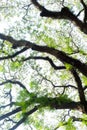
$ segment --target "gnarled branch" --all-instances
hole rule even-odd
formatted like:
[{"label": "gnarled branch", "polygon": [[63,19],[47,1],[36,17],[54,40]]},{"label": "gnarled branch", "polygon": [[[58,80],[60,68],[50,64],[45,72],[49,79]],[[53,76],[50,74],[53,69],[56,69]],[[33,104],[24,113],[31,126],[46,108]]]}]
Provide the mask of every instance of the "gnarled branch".
[{"label": "gnarled branch", "polygon": [[37,7],[39,7],[37,8],[41,11],[40,16],[44,17],[48,17],[56,19],[66,19],[70,21],[75,23],[77,27],[79,27],[80,30],[86,34],[87,34],[87,24],[86,24],[79,19],[78,19],[77,15],[73,14],[73,11],[72,13],[68,7],[64,7],[60,10],[62,11],[57,12],[53,11],[51,11],[47,9],[41,5],[40,6],[39,2],[36,1],[38,0],[31,0],[32,3]]},{"label": "gnarled branch", "polygon": [[24,47],[31,48],[33,50],[44,53],[46,53],[50,54],[54,56],[58,59],[63,63],[67,63],[71,65],[75,68],[79,70],[81,73],[87,77],[87,65],[86,64],[81,62],[81,61],[76,59],[69,56],[64,52],[53,48],[47,47],[49,46],[44,46],[36,45],[36,44],[29,41],[23,40],[16,40],[10,36],[6,36],[6,35],[0,33],[0,39],[5,40],[6,40],[12,43],[12,45],[16,47],[16,48],[19,47],[26,46]]}]

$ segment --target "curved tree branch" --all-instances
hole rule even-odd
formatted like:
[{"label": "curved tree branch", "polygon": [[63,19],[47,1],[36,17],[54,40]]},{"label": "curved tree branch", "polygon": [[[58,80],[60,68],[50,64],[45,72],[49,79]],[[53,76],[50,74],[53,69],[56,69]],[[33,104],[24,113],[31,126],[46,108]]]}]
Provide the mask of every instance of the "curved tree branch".
[{"label": "curved tree branch", "polygon": [[73,75],[75,80],[78,87],[78,91],[80,99],[81,102],[84,107],[84,110],[87,114],[87,105],[85,96],[83,87],[81,81],[80,77],[79,77],[77,72],[73,69],[72,68],[71,72]]},{"label": "curved tree branch", "polygon": [[77,89],[77,87],[73,85],[67,84],[69,85],[65,85],[59,86],[61,85],[56,85],[50,80],[46,78],[46,77],[39,73],[39,71],[37,69],[38,75],[39,75],[45,80],[51,83],[51,84],[54,88],[58,87],[59,88],[67,88],[71,87],[72,88]]},{"label": "curved tree branch", "polygon": [[15,102],[13,102],[9,103],[10,104],[0,106],[0,109],[7,108],[5,107],[11,106],[15,104]]},{"label": "curved tree branch", "polygon": [[36,6],[41,12],[44,7],[37,2],[37,0],[31,0],[31,1],[35,7]]},{"label": "curved tree branch", "polygon": [[48,57],[36,56],[30,57],[32,56],[29,57],[24,59],[21,61],[26,61],[31,59],[38,60],[45,60],[49,62],[52,67],[56,70],[66,69],[66,67],[64,66],[57,66],[53,63],[52,59],[47,56]]},{"label": "curved tree branch", "polygon": [[7,80],[1,83],[0,84],[1,85],[3,85],[7,83],[16,84],[17,84],[22,88],[26,90],[26,87],[19,81]]},{"label": "curved tree branch", "polygon": [[22,53],[28,49],[29,48],[25,47],[24,48],[19,51],[18,51],[15,53],[11,55],[0,57],[0,60],[11,59]]},{"label": "curved tree branch", "polygon": [[38,9],[42,12],[39,14],[43,17],[48,17],[56,19],[66,19],[70,21],[75,23],[77,27],[79,27],[80,30],[86,34],[87,34],[87,24],[86,24],[80,20],[78,19],[77,15],[73,14],[73,11],[72,13],[68,7],[63,7],[60,12],[57,12],[48,10],[44,7],[40,5],[37,1],[38,0],[31,0],[32,3],[37,7],[38,7]]},{"label": "curved tree branch", "polygon": [[50,54],[54,56],[58,59],[63,63],[67,63],[71,65],[75,68],[79,70],[81,73],[87,77],[87,65],[84,63],[83,63],[79,60],[73,58],[69,56],[64,52],[53,48],[47,47],[49,46],[44,46],[36,45],[36,44],[29,41],[23,40],[16,40],[10,36],[6,36],[6,35],[0,33],[0,39],[5,40],[6,40],[12,43],[13,47],[17,47],[15,48],[20,47],[25,46],[25,47],[33,49],[31,50],[36,50],[36,51]]},{"label": "curved tree branch", "polygon": [[87,6],[84,1],[85,0],[80,0],[80,1],[84,8],[84,22],[86,26],[87,24]]}]

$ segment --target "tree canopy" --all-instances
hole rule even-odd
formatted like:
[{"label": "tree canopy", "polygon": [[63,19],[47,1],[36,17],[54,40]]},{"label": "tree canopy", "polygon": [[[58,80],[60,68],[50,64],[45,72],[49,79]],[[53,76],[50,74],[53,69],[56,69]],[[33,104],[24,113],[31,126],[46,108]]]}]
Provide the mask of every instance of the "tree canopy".
[{"label": "tree canopy", "polygon": [[85,0],[47,0],[1,0],[0,7],[0,24],[1,28],[0,35],[0,99],[0,129],[11,130],[20,129],[22,124],[23,129],[30,130],[57,130],[61,128],[68,130],[79,130],[80,127],[87,129],[87,51],[86,53],[87,47],[87,1]]}]

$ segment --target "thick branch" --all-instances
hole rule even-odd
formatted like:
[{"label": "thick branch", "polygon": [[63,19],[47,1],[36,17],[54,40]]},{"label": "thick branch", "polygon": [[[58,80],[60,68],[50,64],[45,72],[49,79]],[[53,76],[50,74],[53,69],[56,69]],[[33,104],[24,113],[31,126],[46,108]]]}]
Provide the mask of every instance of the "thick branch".
[{"label": "thick branch", "polygon": [[31,50],[36,50],[36,51],[50,54],[54,56],[61,61],[61,62],[70,64],[71,65],[75,68],[79,70],[83,75],[87,76],[87,65],[83,63],[79,60],[73,58],[67,55],[65,52],[57,50],[53,48],[47,47],[49,46],[43,46],[37,45],[34,43],[29,42],[31,41],[20,40],[18,41],[9,36],[7,36],[3,34],[0,33],[0,39],[2,39],[3,41],[3,39],[8,41],[12,43],[12,45],[16,47],[17,48],[18,47],[22,47],[23,46],[33,49]]},{"label": "thick branch", "polygon": [[[23,46],[27,47],[27,44],[29,44],[31,49],[32,45],[32,43],[28,41],[24,40],[15,40],[13,37],[4,35],[5,34],[0,33],[0,39],[9,41],[12,45],[12,48],[16,49],[18,47],[22,47]],[[28,47],[29,49],[29,46]]]},{"label": "thick branch", "polygon": [[37,1],[38,0],[31,0],[32,3],[40,10],[44,9],[42,8],[44,7],[40,5]]},{"label": "thick branch", "polygon": [[71,71],[73,75],[75,80],[78,87],[78,89],[80,100],[82,104],[83,105],[86,112],[87,114],[87,106],[85,97],[84,90],[82,86],[82,85],[79,75],[78,77],[78,73],[73,69]]},{"label": "thick branch", "polygon": [[[42,6],[38,3],[37,0],[31,0],[31,1],[37,8],[38,6],[38,8],[41,12],[41,14],[39,14],[43,17],[44,15],[44,17],[48,17],[56,19],[65,19],[70,20],[70,21],[75,23],[77,27],[79,27],[81,31],[85,33],[86,35],[87,33],[87,25],[83,22],[77,18],[77,16],[73,14],[74,13],[70,11],[69,8],[66,7],[62,8],[60,12],[56,12],[48,10]],[[40,6],[42,7],[40,8],[39,9]]]},{"label": "thick branch", "polygon": [[[57,109],[68,109],[82,111],[84,113],[85,113],[82,105],[80,102],[72,102],[74,101],[67,103],[61,103],[60,105],[54,101],[52,104],[50,104],[51,107]],[[86,101],[86,103],[87,103],[87,102]]]}]

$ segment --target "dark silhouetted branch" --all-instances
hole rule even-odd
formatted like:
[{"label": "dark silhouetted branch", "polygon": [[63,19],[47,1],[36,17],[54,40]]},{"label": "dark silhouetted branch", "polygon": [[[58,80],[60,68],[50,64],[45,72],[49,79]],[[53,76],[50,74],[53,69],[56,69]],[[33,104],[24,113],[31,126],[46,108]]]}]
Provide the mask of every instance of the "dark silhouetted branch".
[{"label": "dark silhouetted branch", "polygon": [[8,130],[14,130],[23,123],[25,122],[25,121],[28,117],[30,115],[37,111],[38,109],[39,108],[35,107],[34,108],[30,110],[30,111],[25,113],[24,117],[19,121],[18,121],[16,125],[15,125],[11,128]]},{"label": "dark silhouetted branch", "polygon": [[0,84],[1,85],[3,85],[7,83],[16,84],[18,84],[21,88],[26,89],[26,87],[19,81],[7,80],[1,83]]},{"label": "dark silhouetted branch", "polygon": [[70,21],[75,23],[77,27],[79,27],[80,30],[86,34],[87,34],[87,24],[86,24],[79,19],[78,18],[74,13],[73,15],[73,11],[72,13],[68,7],[63,7],[60,12],[57,12],[48,10],[40,4],[38,4],[40,3],[36,1],[38,0],[31,0],[32,3],[41,11],[40,15],[43,17],[48,17],[56,19],[66,19]]},{"label": "dark silhouetted branch", "polygon": [[9,103],[10,104],[0,106],[0,110],[1,109],[5,108],[9,106],[9,107],[15,104],[15,102],[13,102]]},{"label": "dark silhouetted branch", "polygon": [[38,75],[39,75],[45,80],[51,83],[51,84],[54,88],[58,87],[59,88],[67,88],[71,87],[72,88],[77,89],[77,87],[73,85],[65,85],[59,86],[61,85],[56,85],[50,80],[46,78],[46,77],[39,73],[38,69],[37,71]]},{"label": "dark silhouetted branch", "polygon": [[64,66],[57,66],[53,63],[52,59],[48,57],[36,56],[34,57],[29,57],[22,60],[25,61],[32,59],[37,60],[45,60],[49,62],[52,67],[56,70],[66,69],[66,67]]},{"label": "dark silhouetted branch", "polygon": [[18,51],[15,53],[11,55],[0,57],[0,60],[11,59],[22,53],[28,49],[29,48],[25,47],[24,48],[19,51]]},{"label": "dark silhouetted branch", "polygon": [[7,113],[0,116],[0,120],[2,120],[8,117],[17,113],[21,111],[21,107],[20,107],[16,108],[16,109],[12,111]]},{"label": "dark silhouetted branch", "polygon": [[64,52],[53,48],[51,48],[47,46],[43,46],[37,45],[34,43],[28,41],[22,40],[18,40],[18,41],[14,39],[10,36],[6,36],[6,35],[0,33],[0,39],[2,39],[3,41],[3,39],[8,41],[12,43],[12,45],[16,47],[16,48],[19,47],[25,46],[26,47],[31,48],[31,49],[39,52],[46,53],[50,54],[54,56],[61,61],[61,62],[70,64],[71,65],[75,68],[79,70],[83,75],[87,76],[87,65],[86,64],[81,62],[81,61],[76,59],[69,56]]},{"label": "dark silhouetted branch", "polygon": [[78,88],[78,91],[80,99],[81,102],[84,107],[84,110],[87,114],[87,105],[85,96],[84,91],[81,80],[77,72],[75,71],[77,70],[72,69],[71,72],[73,75]]}]

